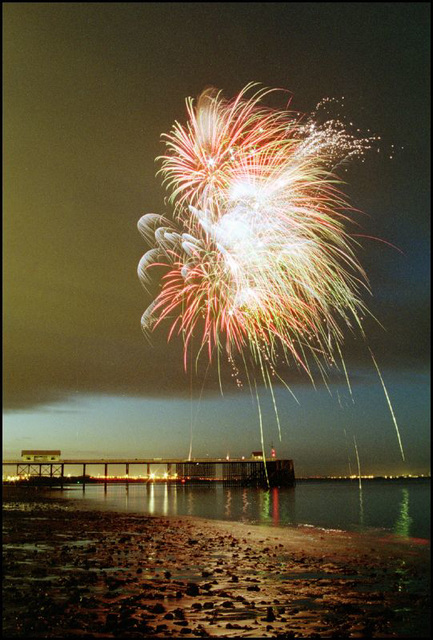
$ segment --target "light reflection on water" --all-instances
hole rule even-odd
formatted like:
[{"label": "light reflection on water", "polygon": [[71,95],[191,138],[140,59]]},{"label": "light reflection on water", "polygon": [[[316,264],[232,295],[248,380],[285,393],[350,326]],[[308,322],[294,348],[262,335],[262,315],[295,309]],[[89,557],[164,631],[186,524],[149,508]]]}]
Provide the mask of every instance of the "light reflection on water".
[{"label": "light reflection on water", "polygon": [[402,494],[400,506],[400,511],[399,516],[395,524],[394,530],[394,534],[405,537],[410,537],[410,530],[412,521],[413,521],[409,514],[409,490],[406,488],[402,488],[401,493]]},{"label": "light reflection on water", "polygon": [[359,486],[359,523],[361,527],[361,529],[364,525],[364,516],[363,497],[362,488],[363,487]]},{"label": "light reflection on water", "polygon": [[185,515],[257,523],[265,526],[310,525],[331,529],[364,531],[373,528],[404,537],[430,538],[430,485],[428,481],[404,482],[376,481],[364,482],[360,490],[357,483],[331,482],[299,482],[295,488],[273,488],[269,490],[247,487],[225,487],[221,485],[199,486],[150,483],[143,485],[130,485],[127,491],[124,485],[109,485],[105,494],[103,486],[87,485],[85,492],[65,489],[62,496],[92,501],[93,506],[156,515],[176,516]]},{"label": "light reflection on water", "polygon": [[225,518],[227,519],[231,519],[231,509],[232,493],[230,488],[228,488],[227,491],[226,495],[225,510]]},{"label": "light reflection on water", "polygon": [[164,487],[164,494],[163,511],[163,515],[168,515],[168,487],[166,484]]}]

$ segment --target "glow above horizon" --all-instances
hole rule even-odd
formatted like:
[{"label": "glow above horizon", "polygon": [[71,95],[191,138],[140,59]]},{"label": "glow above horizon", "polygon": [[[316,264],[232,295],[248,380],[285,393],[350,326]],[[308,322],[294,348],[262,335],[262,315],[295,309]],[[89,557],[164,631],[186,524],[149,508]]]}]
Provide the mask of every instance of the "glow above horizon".
[{"label": "glow above horizon", "polygon": [[[192,422],[192,457],[239,457],[259,448],[256,410],[248,393],[237,393],[223,397],[180,399],[141,398],[83,394],[68,401],[31,411],[7,413],[4,418],[4,459],[17,458],[24,448],[60,448],[64,457],[118,458],[163,457],[188,457]],[[429,425],[424,413],[429,404],[429,375],[415,377],[409,372],[405,374],[386,371],[401,421],[402,437],[407,449],[407,463],[401,461],[385,399],[373,373],[365,374],[364,384],[354,383],[355,406],[351,401],[344,383],[333,386],[334,398],[323,387],[315,391],[306,384],[297,388],[298,405],[287,397],[285,390],[277,387],[275,391],[281,408],[283,440],[280,444],[271,401],[263,394],[262,402],[266,421],[265,444],[268,452],[273,443],[279,456],[294,459],[296,473],[300,475],[349,475],[348,458],[354,470],[356,465],[352,434],[356,434],[363,475],[425,474],[429,472],[429,452],[422,444],[428,437]],[[417,439],[410,438],[413,429],[419,434]],[[119,432],[123,443],[119,446]]]}]

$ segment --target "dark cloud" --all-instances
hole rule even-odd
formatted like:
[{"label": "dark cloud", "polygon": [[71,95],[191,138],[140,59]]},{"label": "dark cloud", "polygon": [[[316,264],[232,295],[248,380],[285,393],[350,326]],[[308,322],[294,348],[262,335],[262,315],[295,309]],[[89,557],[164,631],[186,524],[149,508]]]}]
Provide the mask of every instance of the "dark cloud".
[{"label": "dark cloud", "polygon": [[[91,336],[79,334],[78,324],[74,335],[65,335],[63,330],[51,331],[45,326],[39,324],[31,327],[12,328],[8,336],[4,357],[5,370],[4,383],[4,405],[7,410],[30,408],[62,401],[79,393],[98,393],[131,396],[172,397],[189,397],[190,393],[219,394],[220,390],[216,362],[209,367],[205,356],[200,358],[197,365],[188,360],[188,372],[184,370],[182,341],[178,338],[167,344],[164,326],[154,337],[150,345],[138,329],[110,336],[97,335]],[[372,319],[366,321],[367,342],[358,334],[348,334],[343,352],[352,383],[363,380],[358,375],[358,369],[372,366],[367,346],[371,347],[381,366],[396,369],[426,369],[429,357],[428,322],[423,323],[429,310],[408,308],[399,306],[381,319],[386,327],[386,331]],[[305,385],[309,378],[293,366],[280,365],[279,373],[290,386]],[[225,393],[238,393],[232,370],[223,354],[220,363],[221,382]],[[345,377],[335,369],[328,372],[330,383],[340,383]],[[131,316],[134,312],[137,325],[139,320],[138,310],[131,305]],[[315,382],[321,384],[320,374],[313,367]],[[413,322],[417,328],[415,335],[407,329]],[[256,370],[256,379],[261,380],[260,370]],[[247,385],[247,378],[241,374],[240,379]],[[122,318],[126,312],[122,309]]]}]

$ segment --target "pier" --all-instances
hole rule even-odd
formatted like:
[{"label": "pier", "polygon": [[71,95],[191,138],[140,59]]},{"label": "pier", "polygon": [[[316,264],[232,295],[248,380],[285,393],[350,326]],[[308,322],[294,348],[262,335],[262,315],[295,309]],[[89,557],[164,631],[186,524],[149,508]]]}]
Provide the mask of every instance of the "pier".
[{"label": "pier", "polygon": [[[169,482],[188,483],[222,482],[227,485],[267,486],[268,480],[270,486],[295,486],[294,461],[285,459],[258,460],[254,458],[206,458],[189,459],[172,458],[110,459],[58,459],[53,461],[2,460],[3,476],[5,467],[14,467],[17,479],[34,478],[50,478],[52,483],[62,486],[68,482],[67,471],[70,466],[80,466],[82,470],[81,479],[84,491],[86,484],[97,482],[104,483],[105,489],[110,482],[109,475],[109,465],[122,465],[125,469],[125,474],[122,480],[126,485],[134,481],[130,475],[132,469],[142,477],[142,482],[150,482],[154,480],[153,467],[165,466],[166,470],[160,480]],[[98,478],[92,478],[86,473],[90,466],[102,468],[103,476]]]}]

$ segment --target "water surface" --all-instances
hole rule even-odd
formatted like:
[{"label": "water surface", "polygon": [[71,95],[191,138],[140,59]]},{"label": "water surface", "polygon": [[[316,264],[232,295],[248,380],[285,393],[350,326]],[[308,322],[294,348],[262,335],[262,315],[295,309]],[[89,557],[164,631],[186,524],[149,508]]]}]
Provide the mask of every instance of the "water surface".
[{"label": "water surface", "polygon": [[430,483],[428,479],[408,481],[402,480],[364,481],[360,490],[357,482],[328,481],[314,482],[299,482],[295,488],[273,488],[269,490],[249,487],[228,487],[220,484],[200,486],[151,483],[142,485],[108,485],[106,493],[102,485],[87,485],[84,492],[81,487],[66,487],[61,496],[83,500],[93,507],[155,515],[179,516],[187,515],[213,519],[246,522],[268,526],[299,526],[306,525],[346,531],[374,532],[385,535],[392,534],[405,538],[412,537],[430,539]]}]

